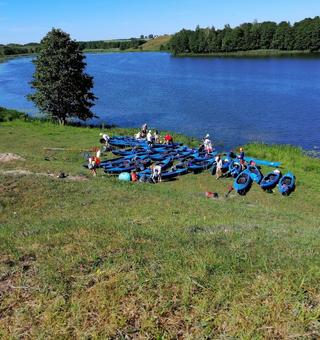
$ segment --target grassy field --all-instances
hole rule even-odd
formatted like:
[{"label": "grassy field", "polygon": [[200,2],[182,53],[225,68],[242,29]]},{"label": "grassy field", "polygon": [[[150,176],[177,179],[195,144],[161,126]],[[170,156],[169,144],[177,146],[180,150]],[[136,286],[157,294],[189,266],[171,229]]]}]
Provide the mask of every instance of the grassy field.
[{"label": "grassy field", "polygon": [[170,35],[164,35],[153,39],[151,39],[144,44],[142,46],[142,50],[145,51],[159,51],[161,47],[162,46],[166,46],[170,40],[172,36]]},{"label": "grassy field", "polygon": [[[111,338],[115,339],[144,338],[164,339],[177,338],[232,338],[257,339],[320,338],[320,244],[319,240],[320,160],[308,158],[299,149],[283,146],[250,145],[246,147],[247,154],[276,161],[283,161],[284,170],[292,170],[297,175],[297,191],[288,197],[283,197],[276,191],[272,194],[263,193],[256,184],[245,198],[232,193],[226,200],[223,195],[232,181],[228,179],[217,180],[208,173],[183,176],[175,181],[158,184],[123,183],[100,172],[96,178],[91,177],[82,166],[84,162],[82,151],[97,145],[99,129],[65,127],[42,122],[25,122],[17,120],[0,124],[0,153],[12,152],[21,156],[26,160],[0,164],[0,338],[80,339]],[[44,174],[58,174],[61,170],[75,177],[82,174],[89,176],[87,180],[58,179]],[[217,191],[221,198],[217,200],[204,198],[204,191]],[[109,134],[132,134],[133,130],[112,129]],[[44,147],[70,148],[70,151],[46,151]],[[30,171],[24,174],[16,170]]]},{"label": "grassy field", "polygon": [[85,49],[84,52],[99,53],[106,52],[104,53],[113,52],[144,52],[142,51],[149,52],[159,51],[161,50],[161,46],[166,46],[166,45],[169,41],[171,39],[171,35],[163,35],[165,36],[160,36],[156,38],[148,40],[147,42],[135,49],[134,48],[130,48],[125,50],[121,50],[117,48],[109,49]]}]

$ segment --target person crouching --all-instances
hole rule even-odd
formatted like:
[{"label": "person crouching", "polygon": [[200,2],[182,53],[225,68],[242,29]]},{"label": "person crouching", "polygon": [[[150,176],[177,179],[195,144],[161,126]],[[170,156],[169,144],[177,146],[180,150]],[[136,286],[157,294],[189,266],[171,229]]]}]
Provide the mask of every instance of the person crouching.
[{"label": "person crouching", "polygon": [[98,150],[95,156],[89,157],[88,162],[88,168],[95,177],[97,174],[97,173],[96,169],[100,166],[101,160],[100,161],[101,152],[102,151]]},{"label": "person crouching", "polygon": [[161,182],[162,178],[161,180],[161,171],[162,169],[160,165],[156,165],[152,167],[152,173],[151,178],[153,182],[154,183]]}]

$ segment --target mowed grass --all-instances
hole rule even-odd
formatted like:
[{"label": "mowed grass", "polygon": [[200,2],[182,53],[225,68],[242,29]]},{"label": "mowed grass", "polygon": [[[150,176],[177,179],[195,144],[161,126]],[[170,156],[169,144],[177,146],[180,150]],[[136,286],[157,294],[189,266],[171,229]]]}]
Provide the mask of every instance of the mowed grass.
[{"label": "mowed grass", "polygon": [[[0,152],[14,152],[27,160],[0,164],[0,338],[82,338],[155,338],[159,339],[180,338],[316,338],[320,336],[320,243],[319,239],[320,161],[303,156],[300,149],[283,146],[250,145],[245,149],[249,155],[283,162],[283,172],[290,170],[297,175],[297,190],[290,197],[283,197],[276,191],[272,194],[265,194],[255,184],[245,198],[232,193],[227,200],[223,196],[231,182],[230,178],[216,181],[209,173],[183,176],[177,180],[156,185],[137,183],[123,183],[100,172],[96,178],[91,177],[82,166],[84,162],[82,151],[97,145],[99,129],[62,127],[48,123],[14,121],[0,125]],[[43,176],[13,176],[3,172],[22,168],[37,173],[57,173],[62,170],[71,175],[87,174],[88,181],[74,181]],[[219,200],[205,199],[204,191],[216,191],[221,196]],[[75,149],[70,151],[45,151],[42,147],[61,147]],[[132,134],[133,130],[114,130],[106,131],[111,134]],[[263,168],[264,174],[270,169]]]},{"label": "mowed grass", "polygon": [[165,35],[152,39],[148,40],[147,42],[142,45],[142,50],[145,51],[159,51],[161,46],[166,46],[169,42],[172,37],[171,35]]}]

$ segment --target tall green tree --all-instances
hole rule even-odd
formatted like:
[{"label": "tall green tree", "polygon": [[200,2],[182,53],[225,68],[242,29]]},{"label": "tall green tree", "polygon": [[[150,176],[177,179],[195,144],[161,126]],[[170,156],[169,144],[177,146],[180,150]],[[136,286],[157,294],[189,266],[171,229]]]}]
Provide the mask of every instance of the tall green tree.
[{"label": "tall green tree", "polygon": [[34,59],[35,68],[35,72],[30,86],[36,91],[27,97],[34,102],[41,112],[63,124],[70,118],[77,118],[84,121],[95,116],[90,110],[93,105],[96,98],[91,90],[93,86],[93,78],[85,73],[85,57],[82,53],[79,43],[71,39],[68,34],[59,29],[53,29],[41,40],[42,49],[38,56]]},{"label": "tall green tree", "polygon": [[281,50],[292,50],[294,45],[294,37],[293,30],[289,22],[284,21],[279,24],[273,37],[272,45],[272,49],[273,48]]}]

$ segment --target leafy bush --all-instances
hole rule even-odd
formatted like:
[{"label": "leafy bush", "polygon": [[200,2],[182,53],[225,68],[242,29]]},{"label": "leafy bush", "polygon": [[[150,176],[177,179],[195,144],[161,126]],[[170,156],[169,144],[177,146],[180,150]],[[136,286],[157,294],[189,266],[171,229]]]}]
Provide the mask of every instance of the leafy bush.
[{"label": "leafy bush", "polygon": [[0,122],[12,121],[17,119],[21,119],[27,116],[23,113],[16,110],[8,109],[1,107],[0,108]]}]

